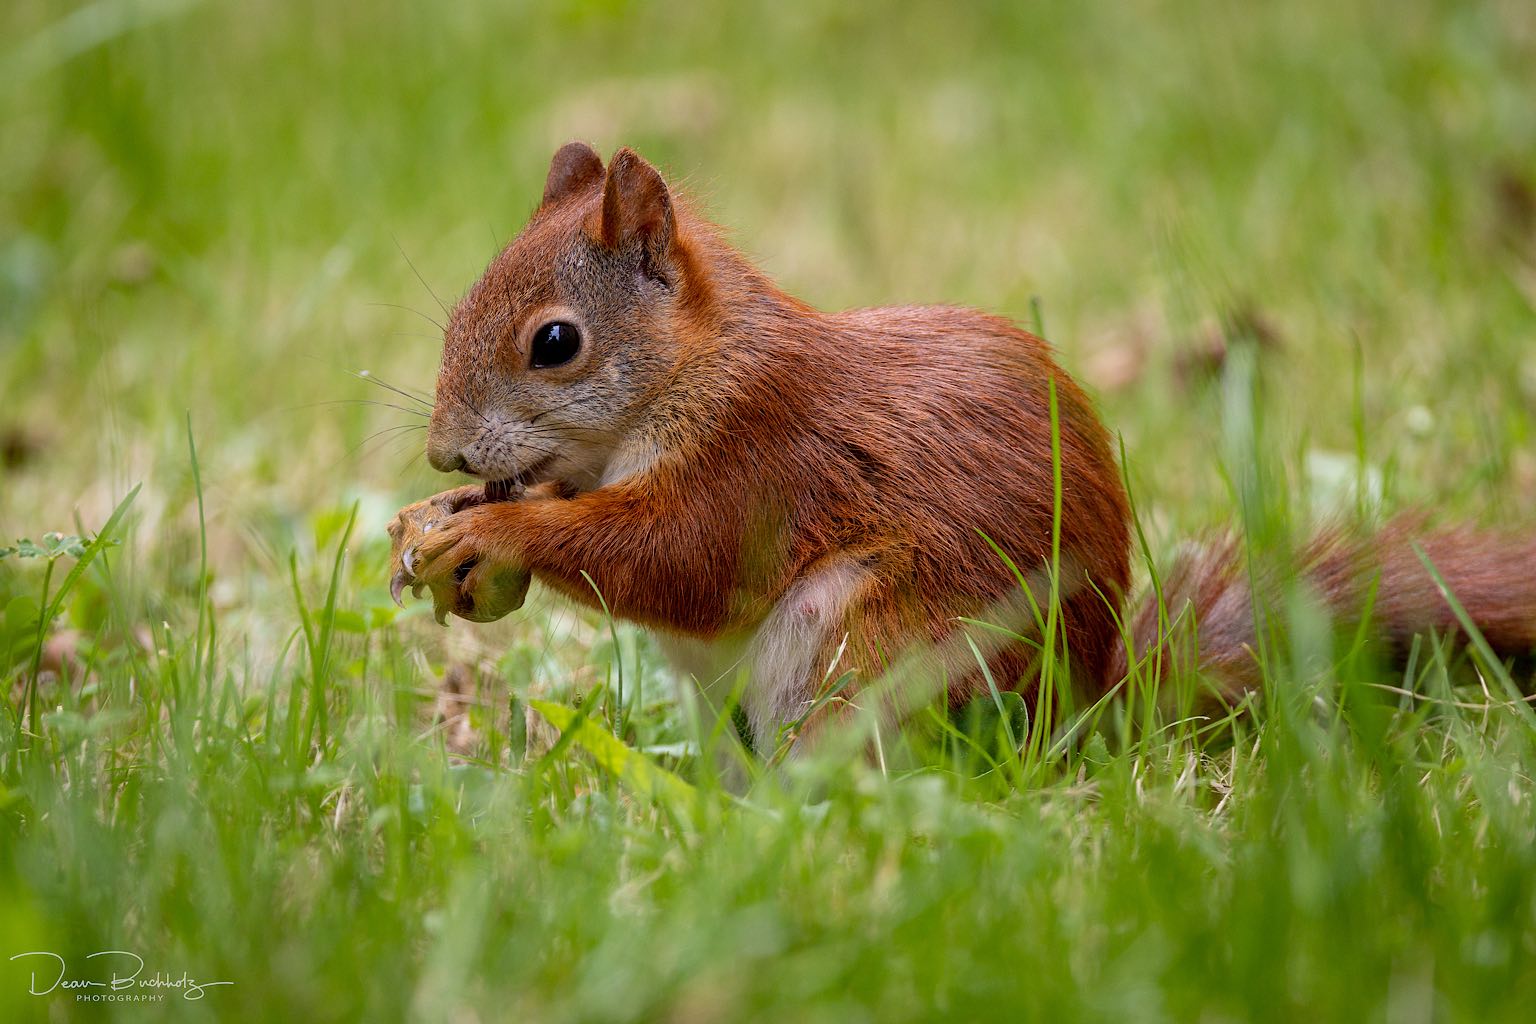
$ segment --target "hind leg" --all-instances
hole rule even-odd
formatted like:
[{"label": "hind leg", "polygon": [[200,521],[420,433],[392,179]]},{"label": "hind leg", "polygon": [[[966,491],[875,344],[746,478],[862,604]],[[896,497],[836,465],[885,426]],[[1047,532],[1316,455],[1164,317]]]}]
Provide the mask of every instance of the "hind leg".
[{"label": "hind leg", "polygon": [[[801,752],[836,721],[847,722],[863,711],[873,712],[882,731],[894,728],[911,708],[935,694],[932,639],[945,627],[932,622],[911,590],[892,583],[892,574],[878,571],[876,559],[867,553],[826,561],[792,585],[754,635],[744,660],[752,675],[744,700],[756,750],[769,759],[785,748]],[[921,691],[913,703],[913,684]]]},{"label": "hind leg", "polygon": [[749,681],[742,699],[758,754],[769,757],[813,709],[823,683],[837,677],[849,611],[859,603],[870,583],[867,572],[853,559],[841,557],[822,563],[791,585],[756,631],[744,652]]}]

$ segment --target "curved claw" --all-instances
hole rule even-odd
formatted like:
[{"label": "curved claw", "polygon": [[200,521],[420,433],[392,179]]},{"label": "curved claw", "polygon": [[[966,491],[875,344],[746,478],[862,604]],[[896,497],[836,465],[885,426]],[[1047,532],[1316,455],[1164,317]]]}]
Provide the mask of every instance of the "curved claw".
[{"label": "curved claw", "polygon": [[389,591],[392,599],[397,606],[404,609],[403,591],[408,581],[405,573],[401,571],[394,574],[391,579]]},{"label": "curved claw", "polygon": [[405,574],[412,578],[416,577],[417,571],[416,559],[417,551],[414,545],[407,548],[402,552],[401,559]]}]

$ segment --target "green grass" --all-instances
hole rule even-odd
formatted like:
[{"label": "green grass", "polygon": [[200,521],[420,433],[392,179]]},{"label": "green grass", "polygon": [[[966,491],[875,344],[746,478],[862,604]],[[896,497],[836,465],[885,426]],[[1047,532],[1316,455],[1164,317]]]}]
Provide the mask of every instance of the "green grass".
[{"label": "green grass", "polygon": [[[1450,519],[1531,524],[1536,498],[1536,23],[1527,3],[905,5],[900,13],[749,2],[697,11],[633,4],[53,4],[21,0],[0,10],[0,539],[96,533],[136,484],[143,488],[51,618],[37,614],[44,589],[59,595],[76,558],[0,560],[0,1019],[891,1020],[1526,1020],[1536,1002],[1536,724],[1500,687],[1501,666],[1423,643],[1409,672],[1391,672],[1297,604],[1265,653],[1269,683],[1252,716],[1217,724],[1156,711],[1143,688],[1098,710],[1080,738],[999,753],[1012,714],[980,716],[978,752],[922,714],[910,737],[884,737],[886,771],[856,759],[716,777],[710,739],[647,638],[542,596],[502,624],[438,630],[420,604],[398,615],[385,594],[386,516],[447,484],[420,464],[420,433],[370,434],[410,422],[349,369],[429,390],[437,359],[436,302],[465,288],[535,203],[550,151],[569,137],[636,146],[686,184],[787,289],[825,307],[934,300],[979,305],[1044,328],[1123,437],[1141,524],[1157,560],[1204,527],[1243,523],[1260,552],[1313,519],[1429,506]],[[94,1006],[27,994],[28,950],[66,955],[73,976],[102,977],[98,949],[138,950],[152,970],[234,982],[196,1002]],[[1198,353],[1254,324],[1275,343],[1202,375]],[[440,678],[447,668],[472,680],[467,723],[433,724]],[[524,725],[530,700],[588,716],[560,745]]]}]

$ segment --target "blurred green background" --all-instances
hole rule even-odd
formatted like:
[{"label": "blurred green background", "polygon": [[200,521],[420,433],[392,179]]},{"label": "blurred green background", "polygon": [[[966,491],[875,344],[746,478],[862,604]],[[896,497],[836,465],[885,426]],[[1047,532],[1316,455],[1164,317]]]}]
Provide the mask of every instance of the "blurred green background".
[{"label": "blurred green background", "polygon": [[[1536,519],[1536,7],[1527,0],[897,4],[233,3],[11,0],[0,6],[0,538],[95,530],[131,485],[144,483],[110,579],[92,572],[63,620],[82,658],[100,656],[99,689],[59,698],[57,766],[3,777],[0,876],[20,894],[0,913],[0,954],[27,943],[128,941],[244,987],[221,1013],[323,1019],[496,1015],[513,1009],[547,1019],[890,1019],[1022,1005],[1050,1019],[1347,1019],[1518,1018],[1536,935],[1528,767],[1534,730],[1403,712],[1362,748],[1346,726],[1209,757],[1196,739],[1070,752],[1043,794],[849,785],[818,811],[789,800],[772,818],[723,816],[685,842],[583,762],[522,775],[491,724],[476,775],[416,735],[448,661],[479,665],[488,704],[648,651],[639,638],[533,612],[487,628],[441,630],[385,610],[383,523],[396,507],[447,486],[418,459],[422,437],[352,370],[430,391],[442,313],[536,205],[550,153],[569,138],[637,148],[691,194],[788,290],[822,307],[946,301],[1036,320],[1124,438],[1137,502],[1155,550],[1236,516],[1222,448],[1234,426],[1221,383],[1228,342],[1257,341],[1265,433],[1296,511],[1351,515],[1362,480],[1383,505],[1507,525]],[[305,707],[294,589],[318,603],[350,505],[362,510],[339,607],[352,617],[346,658],[313,670],[334,718],[316,746],[273,739],[274,707]],[[675,742],[685,733],[658,683],[637,742]],[[38,591],[38,567],[0,562],[0,605]],[[193,636],[204,581],[221,639],[205,667]],[[214,681],[294,693],[227,712]],[[201,576],[190,423],[206,498],[209,579]]]},{"label": "blurred green background", "polygon": [[1354,453],[1355,352],[1362,354],[1369,458],[1394,465],[1393,495],[1505,516],[1536,498],[1531,411],[1535,407],[1536,15],[1528,3],[1223,3],[826,5],[97,3],[77,8],[19,0],[1,11],[0,426],[10,441],[0,519],[8,531],[61,519],[77,504],[96,523],[129,481],[148,480],[173,520],[185,511],[183,413],[203,443],[220,534],[274,529],[271,522],[365,491],[400,500],[440,488],[409,438],[363,440],[402,419],[383,410],[310,404],[376,395],[344,372],[364,367],[397,384],[431,389],[438,341],[437,306],[409,266],[451,303],[535,205],[550,152],[569,138],[636,147],[695,195],[787,289],[825,307],[940,301],[982,306],[1027,322],[1034,295],[1067,365],[1099,389],[1150,506],[1192,523],[1224,518],[1224,489],[1211,459],[1214,411],[1177,371],[1200,358],[1222,318],[1256,316],[1275,337],[1274,413],[1293,446]]}]

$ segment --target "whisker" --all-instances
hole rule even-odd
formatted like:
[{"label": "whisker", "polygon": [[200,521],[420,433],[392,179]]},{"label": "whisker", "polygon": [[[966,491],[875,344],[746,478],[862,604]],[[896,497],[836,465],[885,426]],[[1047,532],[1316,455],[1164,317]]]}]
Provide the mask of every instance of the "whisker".
[{"label": "whisker", "polygon": [[463,391],[455,391],[454,394],[456,398],[466,406],[488,427],[490,426],[490,421],[473,401]]},{"label": "whisker", "polygon": [[592,428],[569,426],[546,425],[541,427],[532,428],[528,436],[539,437],[553,437],[563,439],[597,441],[611,440],[620,436],[618,432]]},{"label": "whisker", "polygon": [[406,414],[426,419],[430,417],[429,412],[393,403],[362,399],[339,399],[315,402],[283,407],[279,411],[289,412],[325,406],[344,405],[359,405],[379,407],[393,409]]},{"label": "whisker", "polygon": [[434,326],[441,332],[446,333],[446,327],[423,312],[412,307],[401,304],[385,302],[374,302],[368,304],[374,307],[391,308],[412,313],[422,318]]},{"label": "whisker", "polygon": [[528,421],[530,425],[537,423],[542,418],[550,414],[570,407],[573,405],[591,400],[589,396],[580,396],[570,401],[543,411],[535,415]]},{"label": "whisker", "polygon": [[397,248],[418,280],[447,316],[450,312],[448,306],[439,298],[408,256],[397,238],[392,238]]},{"label": "whisker", "polygon": [[[426,425],[406,424],[383,429],[370,434],[340,457],[330,466],[330,471],[334,471],[346,464],[361,462],[376,453],[392,440],[409,438],[411,431],[426,430]],[[362,450],[374,440],[386,434],[393,434],[393,437],[383,437],[375,447],[367,452]]]},{"label": "whisker", "polygon": [[400,434],[384,442],[380,447],[390,444],[395,445],[393,455],[397,456],[408,446],[416,451],[418,457],[425,455],[426,449],[425,445],[420,443],[413,435],[405,434]]},{"label": "whisker", "polygon": [[356,370],[341,363],[311,352],[300,352],[300,358],[308,359],[332,369],[339,371],[393,391],[401,396],[430,407],[432,395],[428,392],[418,389],[405,388],[390,383],[376,376],[369,370]]},{"label": "whisker", "polygon": [[433,403],[405,389],[385,381],[373,375],[371,371],[365,370],[358,371],[348,370],[347,372],[357,378],[374,384],[407,399],[418,403],[428,409],[433,409]]},{"label": "whisker", "polygon": [[371,433],[364,438],[358,447],[367,443],[378,437],[406,431],[426,430],[425,425],[415,424],[400,424],[382,428]]},{"label": "whisker", "polygon": [[416,453],[406,464],[400,471],[400,475],[403,476],[413,468],[416,463],[424,457],[425,453],[425,447],[419,449]]},{"label": "whisker", "polygon": [[[402,439],[405,435],[398,432],[421,428],[408,426],[404,427],[387,428],[369,435],[345,454],[342,461],[355,459],[361,461],[376,452],[390,441]],[[380,443],[372,450],[366,452],[362,450],[377,438]]]},{"label": "whisker", "polygon": [[[358,455],[354,462],[362,463],[373,458],[378,455],[383,454],[392,459],[397,458],[405,452],[404,442],[408,442],[409,438],[399,437],[381,440],[372,448]],[[418,453],[424,453],[424,448],[418,447]]]}]

